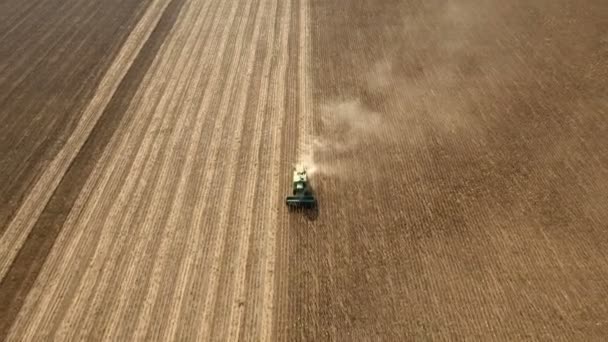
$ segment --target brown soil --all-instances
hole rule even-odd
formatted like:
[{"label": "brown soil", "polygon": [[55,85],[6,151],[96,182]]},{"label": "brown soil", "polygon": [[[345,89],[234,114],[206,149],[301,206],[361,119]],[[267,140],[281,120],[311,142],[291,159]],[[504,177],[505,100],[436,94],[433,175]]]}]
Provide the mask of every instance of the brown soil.
[{"label": "brown soil", "polygon": [[176,0],[168,7],[151,38],[142,49],[129,72],[125,77],[112,100],[108,105],[104,113],[57,188],[32,230],[29,237],[21,248],[10,268],[0,284],[0,316],[4,318],[0,322],[0,339],[6,336],[23,303],[52,247],[81,189],[110,139],[120,124],[133,95],[150,65],[164,38],[169,31],[182,4],[183,0]]},{"label": "brown soil", "polygon": [[[282,206],[282,193],[278,186],[284,174],[281,132],[286,115],[287,81],[291,20],[298,14],[298,4],[273,0],[227,2],[223,1],[176,1],[154,0],[110,66],[68,141],[28,192],[0,241],[3,309],[7,314],[3,332],[9,340],[71,339],[148,340],[206,340],[215,337],[270,339],[274,331],[275,285],[275,259],[278,206]],[[103,106],[104,99],[123,66],[130,62],[122,50],[134,48],[141,39],[147,39],[122,82],[113,92],[113,100]],[[157,27],[149,37],[139,34],[141,22]],[[78,145],[91,123],[96,122],[87,140]],[[149,17],[158,12],[164,13],[157,26]],[[50,188],[55,193],[47,198],[45,191]],[[62,182],[53,184],[58,174]],[[95,111],[105,108],[99,117]],[[75,147],[81,151],[72,157]]]},{"label": "brown soil", "polygon": [[115,0],[99,2],[70,0],[66,1],[46,1],[42,2],[9,0],[1,3],[0,38],[0,147],[0,192],[3,196],[0,211],[0,233],[3,232],[24,198],[48,163],[56,154],[73,130],[83,109],[93,96],[98,83],[141,14],[146,8],[148,1],[123,1]]},{"label": "brown soil", "polygon": [[[25,1],[9,0],[0,3],[0,234],[0,339],[13,340],[444,340],[601,339],[608,334],[608,268],[607,249],[608,192],[608,88],[606,4],[599,0],[586,0],[573,5],[566,1],[364,1],[275,0]],[[319,201],[318,211],[289,213],[282,203],[289,190],[291,166],[311,151],[319,169],[312,179]]]},{"label": "brown soil", "polygon": [[315,179],[321,203],[319,219],[311,221],[293,216],[290,223],[289,303],[290,311],[288,340],[448,340],[601,339],[608,335],[607,231],[608,201],[602,200],[608,188],[608,100],[606,96],[608,68],[606,5],[603,1],[583,1],[574,5],[566,1],[488,1],[355,1],[346,6],[341,1],[312,1],[314,94],[317,136],[335,133],[321,121],[324,106],[357,100],[364,115],[380,117],[380,134],[350,131],[363,137],[344,151],[334,148],[320,149],[316,155],[327,170],[338,169],[342,176],[321,175]]}]

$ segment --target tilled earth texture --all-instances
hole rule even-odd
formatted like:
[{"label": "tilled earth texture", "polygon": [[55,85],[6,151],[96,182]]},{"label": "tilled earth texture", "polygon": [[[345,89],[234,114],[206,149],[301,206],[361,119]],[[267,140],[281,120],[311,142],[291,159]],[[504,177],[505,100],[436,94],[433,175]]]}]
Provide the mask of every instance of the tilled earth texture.
[{"label": "tilled earth texture", "polygon": [[[608,337],[608,2],[604,0],[352,0],[0,0],[0,341],[178,341],[241,340],[264,341],[555,340],[605,341]],[[290,191],[292,167],[299,164],[307,166],[319,204],[316,210],[288,211],[283,200]]]}]

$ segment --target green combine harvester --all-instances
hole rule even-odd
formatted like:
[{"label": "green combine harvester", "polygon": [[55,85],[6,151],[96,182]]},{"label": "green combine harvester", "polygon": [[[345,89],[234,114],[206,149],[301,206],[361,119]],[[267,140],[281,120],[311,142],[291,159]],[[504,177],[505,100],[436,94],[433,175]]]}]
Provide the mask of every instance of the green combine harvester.
[{"label": "green combine harvester", "polygon": [[307,176],[306,169],[295,169],[293,175],[293,195],[286,198],[286,204],[291,208],[312,208],[316,206],[316,200],[309,185]]}]

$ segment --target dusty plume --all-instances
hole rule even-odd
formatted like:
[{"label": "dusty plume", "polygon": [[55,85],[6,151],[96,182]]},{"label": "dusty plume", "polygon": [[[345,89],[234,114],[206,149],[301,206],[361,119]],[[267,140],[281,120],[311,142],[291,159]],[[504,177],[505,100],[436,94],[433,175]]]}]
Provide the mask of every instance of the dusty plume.
[{"label": "dusty plume", "polygon": [[323,136],[315,136],[309,146],[304,146],[298,159],[297,166],[306,168],[310,175],[321,174],[335,176],[343,173],[343,167],[346,163],[350,164],[352,158],[356,158],[356,150],[365,142],[369,142],[380,138],[381,134],[385,127],[383,120],[379,114],[368,109],[357,99],[328,103],[319,107]]}]

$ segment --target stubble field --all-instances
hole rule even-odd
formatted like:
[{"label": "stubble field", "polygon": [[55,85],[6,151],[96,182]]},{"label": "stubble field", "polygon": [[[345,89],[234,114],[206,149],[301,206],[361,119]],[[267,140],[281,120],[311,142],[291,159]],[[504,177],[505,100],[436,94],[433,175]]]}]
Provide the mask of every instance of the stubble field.
[{"label": "stubble field", "polygon": [[[608,199],[608,37],[607,4],[600,0],[569,1],[367,1],[273,0],[25,1],[0,1],[0,182],[2,197],[0,212],[0,338],[10,340],[441,340],[603,339],[608,333]],[[283,206],[293,164],[307,164],[320,205],[317,212],[291,213]]]}]

